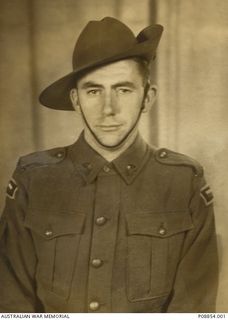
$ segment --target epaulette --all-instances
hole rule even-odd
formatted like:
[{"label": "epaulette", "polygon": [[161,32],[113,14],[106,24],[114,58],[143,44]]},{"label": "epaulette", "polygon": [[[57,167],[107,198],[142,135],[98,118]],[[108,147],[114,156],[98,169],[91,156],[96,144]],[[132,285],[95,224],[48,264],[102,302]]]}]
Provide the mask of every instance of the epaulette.
[{"label": "epaulette", "polygon": [[66,148],[62,147],[63,148],[56,148],[48,150],[36,152],[23,156],[19,159],[17,166],[23,169],[35,167],[44,166],[52,164],[56,164],[60,162],[65,158],[66,154]]},{"label": "epaulette", "polygon": [[185,166],[190,167],[194,170],[193,171],[196,176],[202,176],[203,174],[203,167],[194,159],[186,155],[179,153],[175,152],[165,148],[162,148],[155,151],[155,159],[160,163],[167,165],[180,166]]}]

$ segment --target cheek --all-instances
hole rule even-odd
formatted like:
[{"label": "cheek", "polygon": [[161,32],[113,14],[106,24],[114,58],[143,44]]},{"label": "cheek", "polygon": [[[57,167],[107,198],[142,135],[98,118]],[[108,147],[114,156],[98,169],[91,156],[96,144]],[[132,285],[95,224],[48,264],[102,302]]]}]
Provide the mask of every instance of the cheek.
[{"label": "cheek", "polygon": [[99,99],[91,99],[85,98],[82,96],[80,100],[80,107],[84,115],[88,121],[90,121],[96,118],[99,112],[99,108],[100,104],[98,100]]},{"label": "cheek", "polygon": [[118,104],[128,107],[128,106],[132,106],[137,109],[138,107],[139,109],[141,105],[143,100],[143,95],[135,94],[128,94],[130,95],[125,95],[118,97],[116,101],[117,101]]},{"label": "cheek", "polygon": [[96,109],[92,108],[85,108],[87,109],[82,109],[84,116],[85,117],[87,122],[91,124],[92,124],[96,121],[97,117],[97,114]]},{"label": "cheek", "polygon": [[121,106],[122,114],[123,114],[131,120],[134,121],[135,118],[137,118],[139,113],[142,106],[143,99],[132,97],[130,97],[124,101],[121,102]]}]

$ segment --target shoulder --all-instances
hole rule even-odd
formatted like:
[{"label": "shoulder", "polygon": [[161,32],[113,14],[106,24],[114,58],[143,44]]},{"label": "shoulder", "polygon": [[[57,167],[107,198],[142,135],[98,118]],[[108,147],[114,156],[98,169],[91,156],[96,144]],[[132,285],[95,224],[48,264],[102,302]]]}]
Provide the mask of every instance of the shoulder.
[{"label": "shoulder", "polygon": [[17,165],[20,169],[24,170],[28,168],[31,168],[45,166],[58,164],[64,160],[66,156],[67,147],[60,147],[51,149],[48,150],[40,151],[28,154],[19,158]]},{"label": "shoulder", "polygon": [[[37,168],[50,168],[50,167],[60,163],[65,159],[68,147],[61,147],[59,148],[55,148],[47,150],[36,152],[28,154],[19,158],[17,165],[8,184],[6,192],[7,197],[11,199],[15,199],[18,190],[26,189],[28,187],[29,181],[27,173],[31,172],[30,170]],[[40,177],[41,171],[37,172],[38,177]],[[45,175],[49,174],[46,171]]]},{"label": "shoulder", "polygon": [[169,166],[174,166],[179,167],[177,166],[187,167],[192,169],[194,174],[198,176],[203,176],[203,168],[201,164],[196,160],[192,158],[187,155],[180,153],[164,148],[160,148],[155,151],[154,154],[156,161],[162,165]]}]

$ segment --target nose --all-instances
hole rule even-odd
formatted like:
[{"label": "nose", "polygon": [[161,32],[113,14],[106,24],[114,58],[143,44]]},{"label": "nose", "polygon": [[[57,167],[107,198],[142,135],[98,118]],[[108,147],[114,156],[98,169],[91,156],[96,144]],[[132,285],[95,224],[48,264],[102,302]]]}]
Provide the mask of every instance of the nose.
[{"label": "nose", "polygon": [[116,114],[116,103],[115,99],[116,100],[113,93],[111,92],[106,92],[104,97],[103,108],[103,114],[107,116],[108,115],[112,115]]}]

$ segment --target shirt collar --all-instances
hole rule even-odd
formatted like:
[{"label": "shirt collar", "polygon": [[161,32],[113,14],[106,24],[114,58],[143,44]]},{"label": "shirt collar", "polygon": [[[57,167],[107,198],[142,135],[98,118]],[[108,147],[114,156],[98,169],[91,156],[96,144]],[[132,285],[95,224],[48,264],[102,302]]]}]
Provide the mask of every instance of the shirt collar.
[{"label": "shirt collar", "polygon": [[127,184],[132,183],[147,161],[149,157],[149,147],[139,134],[137,136],[135,140],[131,146],[126,150],[117,158],[110,163],[99,154],[85,141],[84,137],[84,133],[81,133],[80,137],[74,144],[69,147],[69,156],[74,166],[78,173],[82,176],[86,183],[90,183],[94,181],[97,176],[104,166],[107,165],[114,167]]}]

